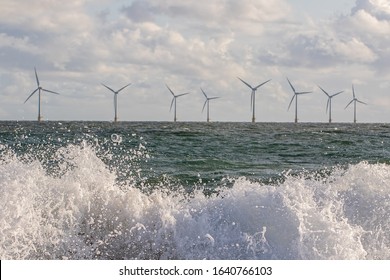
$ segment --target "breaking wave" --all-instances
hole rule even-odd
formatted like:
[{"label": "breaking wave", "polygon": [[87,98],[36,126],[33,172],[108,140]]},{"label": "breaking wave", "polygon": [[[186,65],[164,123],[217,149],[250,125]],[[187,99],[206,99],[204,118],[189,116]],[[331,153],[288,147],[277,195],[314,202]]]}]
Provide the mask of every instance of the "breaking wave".
[{"label": "breaking wave", "polygon": [[[150,189],[137,185],[137,165],[127,164],[110,165],[99,156],[93,145],[82,143],[61,148],[55,152],[56,168],[49,169],[39,159],[17,155],[12,149],[6,146],[1,146],[0,173],[0,259],[328,259],[390,259],[390,166],[385,164],[370,164],[363,162],[343,168],[335,167],[325,172],[317,172],[295,175],[285,172],[279,181],[267,184],[244,178],[224,178],[213,194],[206,194],[202,190],[180,191],[166,177]],[[132,152],[134,162],[145,155],[141,149]]]}]

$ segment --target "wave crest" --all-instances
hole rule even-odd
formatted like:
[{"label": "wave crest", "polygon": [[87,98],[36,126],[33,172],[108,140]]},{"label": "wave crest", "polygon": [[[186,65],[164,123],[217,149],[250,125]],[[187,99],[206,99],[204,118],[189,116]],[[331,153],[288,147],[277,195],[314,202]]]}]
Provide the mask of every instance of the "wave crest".
[{"label": "wave crest", "polygon": [[179,191],[167,180],[160,181],[162,188],[154,188],[147,192],[134,184],[137,166],[130,163],[144,156],[143,152],[131,154],[121,170],[126,169],[126,180],[118,180],[122,173],[102,159],[92,145],[84,143],[58,149],[55,154],[56,172],[48,172],[47,166],[39,160],[18,156],[7,147],[1,146],[0,177],[0,202],[2,214],[0,221],[0,259],[7,259],[390,259],[390,189],[390,166],[382,164],[369,164],[364,162],[350,166],[346,169],[337,168],[324,174],[315,173],[303,175],[284,174],[284,179],[278,183],[268,184],[250,181],[244,177],[233,179],[229,188],[222,181],[218,190],[213,195],[206,195],[200,190],[189,193]]}]

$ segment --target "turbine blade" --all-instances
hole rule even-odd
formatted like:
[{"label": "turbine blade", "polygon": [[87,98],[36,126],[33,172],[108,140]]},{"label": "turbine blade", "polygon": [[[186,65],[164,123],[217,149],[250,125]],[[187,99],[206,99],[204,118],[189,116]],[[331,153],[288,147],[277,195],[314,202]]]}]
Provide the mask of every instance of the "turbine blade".
[{"label": "turbine blade", "polygon": [[200,88],[202,92],[206,98],[207,100],[208,98],[206,94],[202,88]]},{"label": "turbine blade", "polygon": [[37,73],[35,66],[34,68],[36,80],[38,87],[39,89],[40,84]]},{"label": "turbine blade", "polygon": [[313,93],[311,92],[296,92],[297,95],[306,94]]},{"label": "turbine blade", "polygon": [[328,98],[326,109],[326,112],[328,112],[329,105],[331,101],[330,100],[332,99]]},{"label": "turbine blade", "polygon": [[324,89],[319,86],[318,86],[329,98],[330,96]]},{"label": "turbine blade", "polygon": [[208,101],[208,99],[207,99],[204,104],[202,109],[202,113],[203,112]]},{"label": "turbine blade", "polygon": [[212,100],[220,98],[221,97],[212,97],[208,98],[208,100]]},{"label": "turbine blade", "polygon": [[107,89],[111,91],[115,94],[116,92],[111,88],[102,83],[103,86],[107,88]]},{"label": "turbine blade", "polygon": [[368,105],[368,104],[357,99],[356,100],[356,101],[362,104],[367,105]]},{"label": "turbine blade", "polygon": [[39,89],[38,87],[37,89],[33,91],[25,101],[24,103],[26,103]]},{"label": "turbine blade", "polygon": [[329,97],[333,97],[338,95],[344,92],[345,91],[341,91],[337,93],[336,93]]},{"label": "turbine blade", "polygon": [[127,87],[131,85],[131,83],[130,83],[126,85],[117,91],[117,93],[118,93]]},{"label": "turbine blade", "polygon": [[292,99],[291,99],[290,103],[288,107],[288,111],[289,110],[294,99],[295,97],[296,99],[296,94],[294,94]]},{"label": "turbine blade", "polygon": [[189,94],[189,91],[188,93],[185,93],[181,94],[175,96],[178,97],[179,97]]},{"label": "turbine blade", "polygon": [[253,90],[252,86],[240,78],[238,76],[237,78],[241,81],[251,89]]},{"label": "turbine blade", "polygon": [[355,95],[354,86],[352,85],[353,98],[355,99],[356,98]]},{"label": "turbine blade", "polygon": [[296,90],[295,89],[288,78],[287,77],[288,84],[289,82],[291,89],[292,87],[293,92],[296,93]]},{"label": "turbine blade", "polygon": [[271,80],[267,80],[267,81],[260,84],[254,88],[256,90],[260,87],[269,82],[270,81],[272,80],[270,79]]},{"label": "turbine blade", "polygon": [[355,101],[355,99],[354,99],[350,101],[344,109],[346,109],[349,105]]},{"label": "turbine blade", "polygon": [[55,94],[60,95],[59,93],[45,89],[41,88],[41,90],[47,92]]},{"label": "turbine blade", "polygon": [[171,93],[174,97],[176,96],[172,90],[170,89],[168,85],[166,85],[166,86]]},{"label": "turbine blade", "polygon": [[171,103],[170,108],[170,113],[172,109],[172,107],[176,98],[175,96],[174,96]]}]

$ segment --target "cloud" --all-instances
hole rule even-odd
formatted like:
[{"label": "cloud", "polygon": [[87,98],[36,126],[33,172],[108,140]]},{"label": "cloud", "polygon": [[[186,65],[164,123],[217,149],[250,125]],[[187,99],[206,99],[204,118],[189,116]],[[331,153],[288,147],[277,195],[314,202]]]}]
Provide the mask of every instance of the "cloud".
[{"label": "cloud", "polygon": [[[201,85],[209,94],[224,96],[215,107],[224,119],[245,120],[249,99],[248,94],[236,78],[240,76],[249,82],[258,83],[272,78],[259,100],[267,100],[269,107],[263,106],[264,116],[273,116],[272,111],[278,111],[278,120],[283,120],[291,96],[285,77],[290,76],[298,86],[311,88],[318,81],[331,84],[338,89],[353,80],[375,79],[375,71],[386,71],[390,65],[390,10],[388,1],[358,0],[349,14],[318,19],[308,11],[306,18],[296,18],[297,12],[289,1],[283,0],[270,1],[234,0],[196,1],[162,0],[104,1],[80,0],[59,1],[36,0],[33,5],[28,1],[19,0],[3,2],[0,12],[0,55],[2,62],[0,69],[4,83],[15,83],[17,73],[25,73],[19,87],[7,86],[9,96],[28,94],[34,86],[33,66],[37,66],[39,73],[53,90],[64,92],[67,104],[74,104],[76,117],[84,118],[89,111],[92,119],[104,119],[110,115],[110,107],[104,107],[107,101],[111,107],[112,100],[100,83],[105,82],[115,87],[128,82],[133,82],[126,95],[120,98],[122,103],[131,105],[141,101],[154,115],[150,119],[170,119],[169,110],[170,94],[166,91],[165,82],[178,91],[192,91],[192,95],[180,102],[189,106],[180,118],[195,120],[202,118],[199,112],[204,101],[199,89]],[[121,112],[129,117],[138,114],[142,116],[147,114],[140,108]],[[25,104],[32,107],[31,112],[35,112],[35,104]],[[47,105],[64,100],[57,98]],[[97,103],[93,107],[88,100],[93,100]],[[308,96],[305,100],[309,101],[313,97]]]},{"label": "cloud", "polygon": [[[390,4],[388,1],[378,0],[358,0],[355,7],[352,10],[351,15],[340,18],[336,23],[338,34],[341,37],[354,38],[360,45],[356,45],[361,52],[356,51],[357,54],[368,57],[370,52],[372,58],[376,57],[377,59],[367,60],[375,71],[381,72],[383,73],[389,69],[390,53],[390,48],[388,47],[390,44]],[[355,48],[350,48],[350,52],[355,52]],[[364,44],[366,50],[364,51],[361,44]]]},{"label": "cloud", "polygon": [[0,11],[0,21],[6,26],[12,26],[12,27],[27,31],[52,32],[56,33],[61,32],[75,31],[79,30],[81,25],[84,30],[92,26],[90,20],[91,18],[86,14],[84,9],[89,0],[67,1],[60,2],[43,0],[37,0],[32,3],[28,1],[6,1],[2,4],[2,8]]},{"label": "cloud", "polygon": [[364,11],[372,15],[380,20],[390,20],[390,3],[386,0],[358,0],[356,1],[356,5],[352,10],[352,15],[357,14],[361,11]]},{"label": "cloud", "polygon": [[389,61],[390,55],[390,13],[390,5],[388,1],[372,0],[359,0],[351,10],[351,14],[328,19],[314,21],[313,19],[309,18],[304,26],[298,27],[287,26],[290,32],[283,34],[283,30],[276,31],[280,39],[278,44],[271,49],[267,45],[267,49],[262,49],[259,53],[259,59],[275,65],[284,65],[288,67],[309,67],[324,68],[342,66],[348,64],[364,64],[374,69],[382,69],[385,65],[382,61]]},{"label": "cloud", "polygon": [[[223,0],[209,1],[204,0],[188,2],[176,0],[166,0],[162,1],[152,0],[135,0],[130,5],[123,7],[122,10],[128,18],[135,22],[142,22],[147,21],[158,22],[163,18],[164,24],[175,23],[178,28],[182,30],[186,28],[197,29],[207,29],[207,31],[221,32],[227,30],[238,32],[243,32],[253,34],[258,34],[263,31],[263,24],[276,21],[285,18],[289,11],[289,7],[285,2],[280,0],[272,1],[252,1],[248,0],[240,1]],[[179,25],[182,20],[186,21],[186,25]]]}]

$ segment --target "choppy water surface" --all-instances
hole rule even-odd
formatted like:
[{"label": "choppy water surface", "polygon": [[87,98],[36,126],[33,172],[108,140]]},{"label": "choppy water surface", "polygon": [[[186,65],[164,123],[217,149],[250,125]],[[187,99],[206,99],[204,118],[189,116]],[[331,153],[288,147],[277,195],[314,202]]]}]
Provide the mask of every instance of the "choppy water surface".
[{"label": "choppy water surface", "polygon": [[390,132],[390,124],[345,124],[211,123],[152,123],[56,122],[0,122],[0,259],[390,259]]}]

